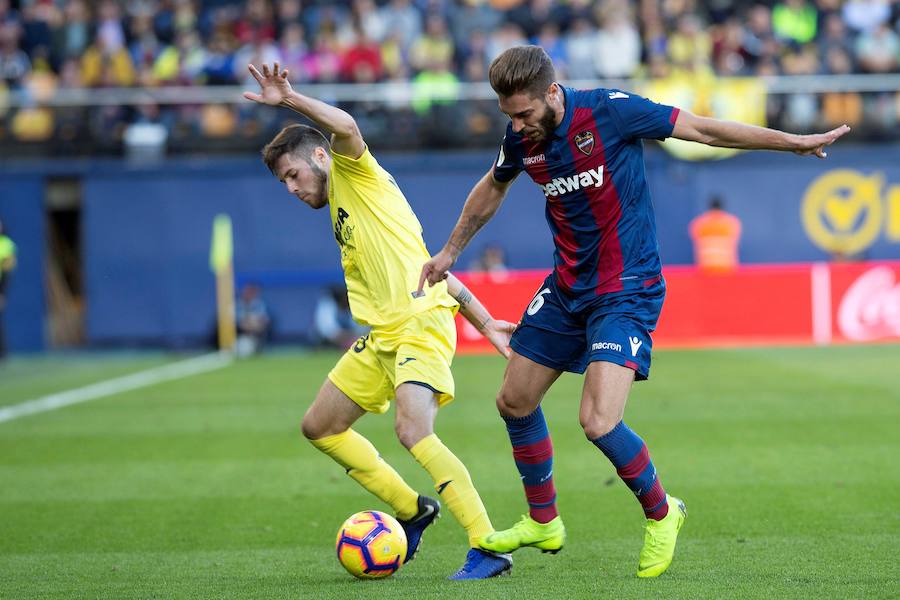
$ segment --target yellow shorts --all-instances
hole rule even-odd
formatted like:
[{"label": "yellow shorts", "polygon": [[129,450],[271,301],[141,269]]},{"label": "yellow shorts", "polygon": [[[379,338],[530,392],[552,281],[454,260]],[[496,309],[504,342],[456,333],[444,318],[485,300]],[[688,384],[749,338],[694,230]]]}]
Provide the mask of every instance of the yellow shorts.
[{"label": "yellow shorts", "polygon": [[361,337],[343,356],[328,375],[329,379],[344,393],[367,412],[385,413],[395,395],[395,388],[403,383],[417,383],[434,391],[440,407],[452,401],[455,391],[451,368],[456,345],[455,310],[451,308],[435,307],[412,317],[399,326],[388,330],[375,328],[366,336]]}]

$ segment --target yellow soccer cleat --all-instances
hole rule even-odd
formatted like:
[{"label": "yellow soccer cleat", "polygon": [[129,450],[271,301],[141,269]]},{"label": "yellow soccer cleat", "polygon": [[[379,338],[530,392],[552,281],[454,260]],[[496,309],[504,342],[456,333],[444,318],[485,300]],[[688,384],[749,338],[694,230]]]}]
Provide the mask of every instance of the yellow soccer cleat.
[{"label": "yellow soccer cleat", "polygon": [[529,546],[537,548],[543,552],[555,554],[561,550],[565,542],[565,527],[559,515],[546,524],[539,523],[528,516],[523,516],[521,520],[509,529],[495,532],[485,537],[480,543],[481,548],[496,553],[508,553],[522,547]]},{"label": "yellow soccer cleat", "polygon": [[637,576],[644,578],[656,577],[665,572],[673,560],[678,533],[686,517],[686,508],[684,502],[677,498],[666,495],[669,508],[666,517],[658,521],[648,518],[645,530],[644,545],[640,553]]}]

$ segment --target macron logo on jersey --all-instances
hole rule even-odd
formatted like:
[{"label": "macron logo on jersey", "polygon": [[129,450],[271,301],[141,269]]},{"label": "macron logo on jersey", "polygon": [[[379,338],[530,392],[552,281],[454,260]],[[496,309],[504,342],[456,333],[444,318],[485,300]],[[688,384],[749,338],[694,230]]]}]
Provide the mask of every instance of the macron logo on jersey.
[{"label": "macron logo on jersey", "polygon": [[591,187],[598,188],[602,186],[603,170],[602,165],[597,168],[581,172],[569,177],[563,177],[555,178],[549,184],[540,185],[546,197],[554,197],[564,195],[569,192]]},{"label": "macron logo on jersey", "polygon": [[622,347],[620,344],[613,342],[596,342],[592,344],[591,350],[613,350],[617,352],[622,352]]}]

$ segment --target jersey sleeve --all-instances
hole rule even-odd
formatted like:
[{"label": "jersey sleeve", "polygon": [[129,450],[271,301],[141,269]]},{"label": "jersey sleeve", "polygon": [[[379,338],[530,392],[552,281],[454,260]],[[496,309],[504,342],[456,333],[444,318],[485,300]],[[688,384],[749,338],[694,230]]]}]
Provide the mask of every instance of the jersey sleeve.
[{"label": "jersey sleeve", "polygon": [[608,90],[605,102],[622,136],[631,139],[641,138],[662,140],[671,136],[679,112],[678,108],[663,104],[659,104],[640,96],[631,93],[618,90]]},{"label": "jersey sleeve", "polygon": [[518,148],[520,145],[512,141],[510,134],[512,128],[508,127],[507,134],[503,139],[495,162],[493,168],[493,176],[496,181],[506,183],[511,181],[524,169],[524,165],[521,154]]},{"label": "jersey sleeve", "polygon": [[354,178],[377,178],[379,171],[379,167],[378,163],[370,152],[367,144],[361,156],[355,159],[348,156],[337,153],[332,150],[332,161],[336,170]]}]

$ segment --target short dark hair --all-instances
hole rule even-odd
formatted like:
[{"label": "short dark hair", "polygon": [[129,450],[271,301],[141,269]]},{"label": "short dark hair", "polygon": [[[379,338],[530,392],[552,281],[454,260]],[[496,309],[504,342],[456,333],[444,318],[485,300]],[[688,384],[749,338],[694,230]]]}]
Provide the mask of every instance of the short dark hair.
[{"label": "short dark hair", "polygon": [[330,144],[324,134],[317,129],[306,125],[298,124],[292,124],[282,129],[262,150],[263,161],[274,175],[276,162],[285,154],[295,155],[309,163],[309,159],[315,147],[322,147],[330,154]]},{"label": "short dark hair", "polygon": [[508,97],[517,93],[526,92],[533,98],[541,96],[555,80],[555,71],[552,61],[542,47],[534,45],[525,45],[508,49],[498,56],[492,63],[489,70],[489,80],[494,91],[501,96]]}]

